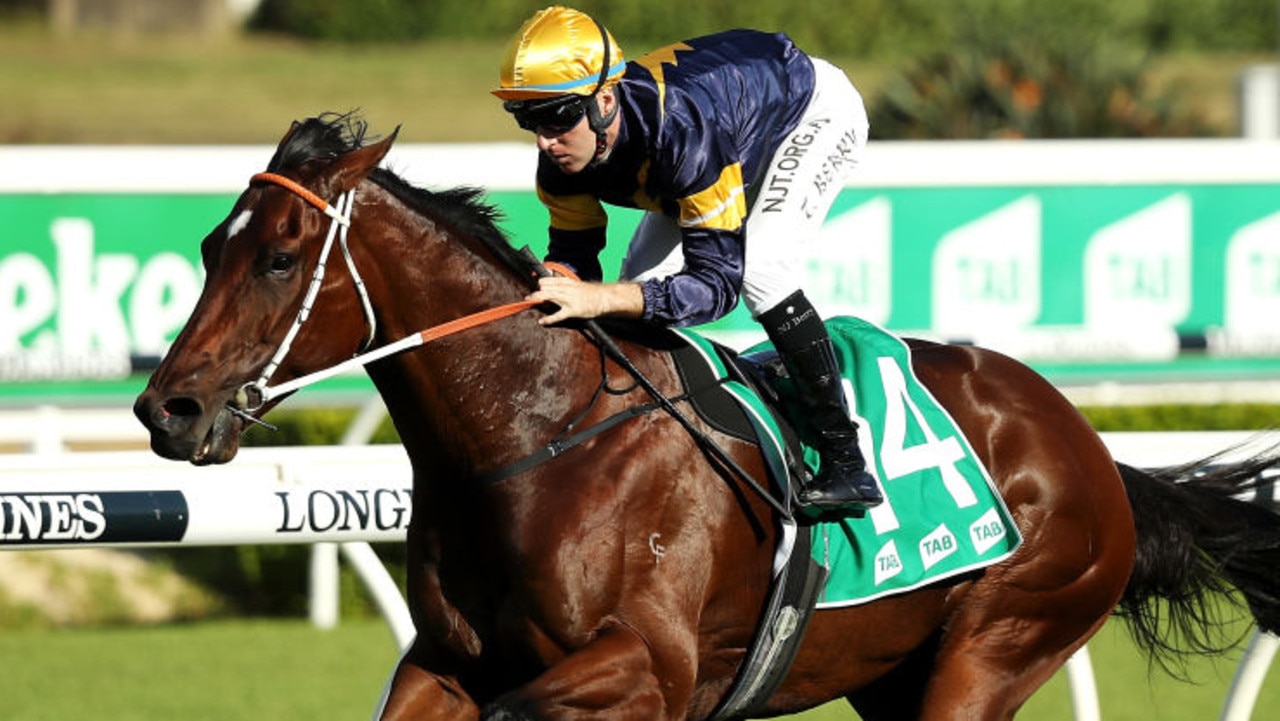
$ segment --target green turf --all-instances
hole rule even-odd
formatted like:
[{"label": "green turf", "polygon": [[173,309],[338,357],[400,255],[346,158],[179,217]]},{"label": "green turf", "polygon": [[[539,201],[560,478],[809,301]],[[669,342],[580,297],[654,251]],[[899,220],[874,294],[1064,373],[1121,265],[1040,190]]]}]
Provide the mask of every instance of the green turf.
[{"label": "green turf", "polygon": [[[1188,664],[1187,672],[1192,683],[1177,680],[1159,670],[1150,670],[1146,658],[1136,650],[1120,622],[1112,620],[1087,646],[1093,664],[1103,721],[1210,721],[1219,718],[1242,648],[1221,659],[1199,658]],[[1061,713],[1070,710],[1070,696],[1065,673],[1060,673],[1027,704],[1019,718],[1028,719],[1071,719]],[[1280,717],[1280,672],[1273,668],[1258,700],[1253,719],[1259,721]]]},{"label": "green turf", "polygon": [[319,631],[304,622],[233,621],[162,627],[6,633],[0,636],[0,719],[7,721],[192,721],[368,719],[398,655],[389,631],[377,621],[349,622],[331,631]]},{"label": "green turf", "polygon": [[[397,656],[389,631],[378,620],[348,621],[333,631],[318,631],[301,621],[224,621],[162,627],[8,632],[0,634],[0,719],[7,721],[206,721],[367,719]],[[1136,653],[1118,625],[1111,622],[1090,645],[1105,721],[1201,721],[1218,718],[1235,667],[1230,663],[1195,662],[1190,670],[1198,684],[1181,683],[1159,673],[1149,676],[1145,660]],[[1018,718],[1042,721],[1072,721],[1066,678],[1060,673],[1029,704]],[[1280,717],[1280,671],[1271,671],[1252,719],[1258,721]],[[795,717],[791,721],[853,721],[857,716],[841,701]]]}]

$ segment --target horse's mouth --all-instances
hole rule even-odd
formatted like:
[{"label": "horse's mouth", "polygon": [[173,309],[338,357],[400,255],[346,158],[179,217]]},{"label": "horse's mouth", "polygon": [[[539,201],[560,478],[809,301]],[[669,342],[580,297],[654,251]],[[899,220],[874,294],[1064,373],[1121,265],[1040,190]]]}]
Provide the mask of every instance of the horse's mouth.
[{"label": "horse's mouth", "polygon": [[208,431],[200,442],[196,444],[188,459],[193,465],[206,465],[226,463],[233,459],[238,451],[241,433],[244,429],[244,422],[224,406],[218,410]]}]

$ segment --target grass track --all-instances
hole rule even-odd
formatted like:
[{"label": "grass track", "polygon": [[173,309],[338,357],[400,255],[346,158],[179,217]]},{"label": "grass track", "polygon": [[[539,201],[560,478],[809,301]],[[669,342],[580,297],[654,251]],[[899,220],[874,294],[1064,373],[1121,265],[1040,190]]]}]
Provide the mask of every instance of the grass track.
[{"label": "grass track", "polygon": [[[389,631],[378,620],[347,621],[333,631],[317,631],[302,621],[224,621],[162,627],[15,632],[0,633],[0,719],[7,721],[250,721],[307,721],[368,718],[397,656]],[[1199,685],[1181,683],[1159,673],[1148,677],[1145,660],[1138,655],[1117,623],[1109,623],[1090,645],[1104,721],[1204,721],[1218,718],[1234,669],[1234,663],[1199,661],[1190,668]],[[1072,721],[1066,676],[1059,674],[1029,703],[1019,718],[1040,721]],[[1253,717],[1255,721],[1280,718],[1280,670],[1272,668]],[[790,721],[853,721],[857,716],[841,701],[795,717]]]},{"label": "grass track", "polygon": [[389,631],[377,621],[350,622],[330,631],[318,631],[304,622],[233,621],[162,627],[9,633],[0,636],[0,717],[6,721],[210,721],[368,719],[397,656]]}]

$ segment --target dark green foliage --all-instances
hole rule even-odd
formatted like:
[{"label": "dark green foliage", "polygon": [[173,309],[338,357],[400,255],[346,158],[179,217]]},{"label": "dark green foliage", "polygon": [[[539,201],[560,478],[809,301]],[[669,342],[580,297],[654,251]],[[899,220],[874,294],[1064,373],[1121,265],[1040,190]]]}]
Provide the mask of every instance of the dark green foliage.
[{"label": "dark green foliage", "polygon": [[[1276,6],[1273,0],[1136,0],[1120,3],[1109,0],[959,0],[850,0],[842,3],[825,0],[707,0],[695,3],[672,0],[583,0],[567,4],[599,17],[632,55],[690,36],[738,26],[789,32],[809,51],[826,56],[900,58],[951,47],[964,29],[978,24],[1014,37],[1027,25],[1072,38],[1079,52],[1087,53],[1097,41],[1118,41],[1131,47],[1155,50],[1186,49],[1260,51],[1275,49],[1277,36]],[[263,0],[249,27],[306,38],[355,42],[411,41],[447,37],[502,39],[509,37],[526,17],[552,2],[545,0]]]},{"label": "dark green foliage", "polygon": [[[266,420],[278,427],[276,431],[257,426],[251,427],[242,438],[242,445],[248,447],[269,446],[336,445],[340,443],[347,428],[358,413],[354,407],[319,407],[307,409],[296,409],[285,408],[273,410]],[[399,442],[399,438],[389,418],[384,420],[370,441],[375,444]]]},{"label": "dark green foliage", "polygon": [[1145,51],[1135,37],[1140,34],[1137,21],[1106,11],[1100,3],[1085,0],[1050,5],[1033,17],[1021,13],[1019,3],[970,3],[971,9],[950,32],[950,42],[920,57],[889,82],[882,96],[870,101],[872,137],[883,139],[950,139],[1192,136],[1212,134],[1209,125],[1176,104],[1171,95],[1161,94],[1148,87]]},{"label": "dark green foliage", "polygon": [[423,0],[266,0],[261,3],[249,22],[250,29],[278,32],[302,38],[354,42],[405,42],[421,39],[431,34],[431,2]]},{"label": "dark green foliage", "polygon": [[1177,104],[1172,96],[1154,93],[1148,86],[1142,58],[1115,48],[1100,48],[1088,54],[1023,38],[1000,39],[989,45],[969,45],[926,57],[888,84],[883,95],[870,101],[872,138],[885,139],[933,139],[1159,137],[1205,136],[1213,133],[1208,123]]},{"label": "dark green foliage", "polygon": [[1277,45],[1277,4],[1271,0],[1147,0],[1148,11],[1142,16],[1138,24],[1140,35],[1153,50],[1257,51],[1274,50]]},{"label": "dark green foliage", "polygon": [[1100,431],[1190,431],[1213,430],[1268,430],[1280,428],[1280,406],[1265,404],[1220,404],[1194,405],[1168,404],[1146,406],[1105,406],[1080,408],[1093,427]]},{"label": "dark green foliage", "polygon": [[[310,545],[255,545],[251,546],[157,549],[152,553],[178,572],[194,580],[218,594],[226,613],[245,616],[306,616],[308,612]],[[378,611],[354,572],[342,564],[340,579],[340,608],[346,616],[373,616]],[[374,548],[394,579],[403,584],[405,561],[404,547],[400,544],[376,544]]]},{"label": "dark green foliage", "polygon": [[[1275,47],[1277,6],[1270,0],[1141,0],[1127,4],[1102,0],[1059,0],[1050,4],[1028,0],[958,0],[942,4],[927,0],[861,0],[851,3],[801,0],[785,3],[744,0],[710,0],[695,4],[658,1],[640,4],[628,0],[585,0],[575,5],[607,23],[629,58],[689,36],[735,27],[785,31],[815,55],[840,58],[846,65],[862,57],[907,64],[905,72],[890,81],[882,96],[868,98],[874,139],[942,139],[1208,136],[1215,132],[1207,122],[1149,86],[1145,60],[1149,53],[1184,49],[1258,51]],[[505,39],[533,12],[547,4],[544,0],[376,0],[264,0],[250,26],[309,38],[354,42],[408,41],[450,37]]]}]

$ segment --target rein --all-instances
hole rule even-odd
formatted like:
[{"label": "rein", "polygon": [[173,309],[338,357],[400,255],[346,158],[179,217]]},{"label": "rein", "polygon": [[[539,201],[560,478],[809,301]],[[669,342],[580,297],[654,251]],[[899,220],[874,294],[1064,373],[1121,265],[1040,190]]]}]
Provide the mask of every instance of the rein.
[{"label": "rein", "polygon": [[511,316],[538,305],[537,301],[519,301],[478,312],[415,333],[373,350],[358,354],[338,364],[274,386],[267,384],[289,351],[295,337],[308,318],[325,273],[327,259],[336,235],[360,296],[369,331],[363,347],[367,348],[374,338],[376,323],[367,291],[348,249],[347,236],[354,204],[354,189],[341,194],[335,207],[295,181],[275,173],[259,173],[252,176],[251,181],[272,183],[291,191],[329,217],[332,221],[306,296],[293,324],[270,361],[256,380],[241,387],[235,397],[235,405],[227,404],[232,413],[248,421],[270,427],[267,423],[251,415],[271,400],[355,368],[453,334]]}]

